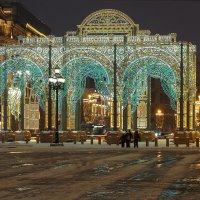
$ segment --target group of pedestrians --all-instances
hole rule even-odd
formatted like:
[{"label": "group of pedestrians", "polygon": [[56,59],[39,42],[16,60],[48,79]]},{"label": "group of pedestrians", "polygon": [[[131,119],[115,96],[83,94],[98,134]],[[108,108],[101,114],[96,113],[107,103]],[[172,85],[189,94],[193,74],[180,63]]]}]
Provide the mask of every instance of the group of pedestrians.
[{"label": "group of pedestrians", "polygon": [[138,148],[138,144],[140,136],[138,130],[135,131],[134,134],[132,134],[130,128],[129,130],[122,134],[121,139],[121,145],[124,149],[126,143],[126,147],[129,148],[130,148],[130,144],[133,137],[134,147],[134,148]]}]

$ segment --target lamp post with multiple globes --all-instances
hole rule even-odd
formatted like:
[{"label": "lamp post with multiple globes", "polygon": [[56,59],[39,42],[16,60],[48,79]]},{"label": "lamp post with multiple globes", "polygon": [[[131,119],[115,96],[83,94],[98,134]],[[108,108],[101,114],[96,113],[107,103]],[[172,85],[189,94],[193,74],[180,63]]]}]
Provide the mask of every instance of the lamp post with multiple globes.
[{"label": "lamp post with multiple globes", "polygon": [[55,135],[55,139],[54,143],[58,144],[59,142],[59,138],[58,121],[58,93],[60,89],[61,91],[64,87],[65,80],[62,76],[60,72],[60,69],[57,65],[56,68],[54,70],[54,76],[50,77],[49,78],[49,83],[51,87],[55,92],[56,90],[56,113],[55,120],[56,118]]}]

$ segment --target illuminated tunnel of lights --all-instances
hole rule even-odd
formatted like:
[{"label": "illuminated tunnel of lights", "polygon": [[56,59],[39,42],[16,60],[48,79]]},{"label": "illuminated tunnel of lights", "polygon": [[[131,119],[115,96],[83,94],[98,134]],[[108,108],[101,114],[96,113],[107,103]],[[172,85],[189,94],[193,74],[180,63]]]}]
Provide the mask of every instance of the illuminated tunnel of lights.
[{"label": "illuminated tunnel of lights", "polygon": [[[67,32],[65,36],[59,37],[50,36],[43,38],[38,37],[30,38],[19,37],[19,43],[15,45],[5,45],[0,47],[0,93],[2,97],[2,103],[1,105],[3,113],[4,99],[8,98],[10,113],[17,117],[20,113],[21,97],[25,95],[25,110],[30,109],[30,105],[36,104],[40,106],[35,111],[40,113],[40,109],[44,111],[47,117],[48,111],[47,105],[48,97],[48,89],[49,69],[51,64],[52,71],[58,65],[61,70],[61,74],[65,79],[64,89],[59,91],[59,113],[61,113],[63,104],[61,100],[65,99],[67,103],[67,113],[69,120],[68,128],[73,129],[75,128],[72,122],[75,118],[75,109],[85,90],[87,77],[93,78],[97,92],[104,97],[109,97],[110,101],[113,102],[114,74],[114,58],[116,53],[117,73],[117,97],[119,109],[118,113],[119,119],[123,118],[123,110],[128,107],[128,116],[135,112],[140,108],[147,110],[148,103],[152,100],[147,88],[151,87],[148,81],[149,77],[159,79],[164,92],[169,98],[171,107],[177,113],[177,127],[179,126],[180,102],[180,79],[181,47],[180,42],[176,40],[176,34],[172,33],[165,35],[152,35],[149,30],[143,30],[139,29],[139,25],[134,23],[127,15],[119,11],[111,9],[104,9],[90,14],[78,27],[78,31],[71,32]],[[190,129],[194,129],[194,112],[193,105],[195,104],[196,92],[196,64],[195,60],[196,50],[196,46],[186,42],[183,45],[183,76],[184,122],[184,126]],[[131,129],[131,123],[132,119],[130,118],[127,123],[127,127]],[[146,113],[146,122],[150,116],[150,113]],[[122,128],[123,123],[119,122],[117,127]],[[52,93],[53,105],[55,100],[55,94]],[[116,52],[114,52],[114,45],[116,45]],[[111,118],[111,128],[113,122]],[[142,128],[147,129],[146,125]],[[7,89],[7,97],[5,96]]]}]

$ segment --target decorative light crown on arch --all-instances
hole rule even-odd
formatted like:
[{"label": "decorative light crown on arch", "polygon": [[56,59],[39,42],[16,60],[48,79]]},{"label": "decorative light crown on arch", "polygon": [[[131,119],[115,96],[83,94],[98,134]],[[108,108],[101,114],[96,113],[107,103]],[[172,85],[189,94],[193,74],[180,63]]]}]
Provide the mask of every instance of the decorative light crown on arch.
[{"label": "decorative light crown on arch", "polygon": [[136,35],[139,30],[139,25],[134,23],[131,18],[122,12],[117,10],[111,9],[104,9],[95,12],[91,14],[83,20],[82,24],[78,25],[79,35],[107,35],[111,34],[124,35]]}]

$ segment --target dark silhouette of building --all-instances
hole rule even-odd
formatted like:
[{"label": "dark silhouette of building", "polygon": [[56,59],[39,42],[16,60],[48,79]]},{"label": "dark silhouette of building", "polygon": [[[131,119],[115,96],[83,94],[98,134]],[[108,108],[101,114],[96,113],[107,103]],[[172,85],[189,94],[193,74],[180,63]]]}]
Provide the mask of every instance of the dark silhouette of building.
[{"label": "dark silhouette of building", "polygon": [[19,36],[31,37],[34,36],[41,36],[45,37],[46,35],[50,35],[50,29],[47,25],[42,22],[26,9],[22,4],[15,1],[7,0],[0,0],[0,43],[3,43],[12,44],[16,43],[18,35]]}]

